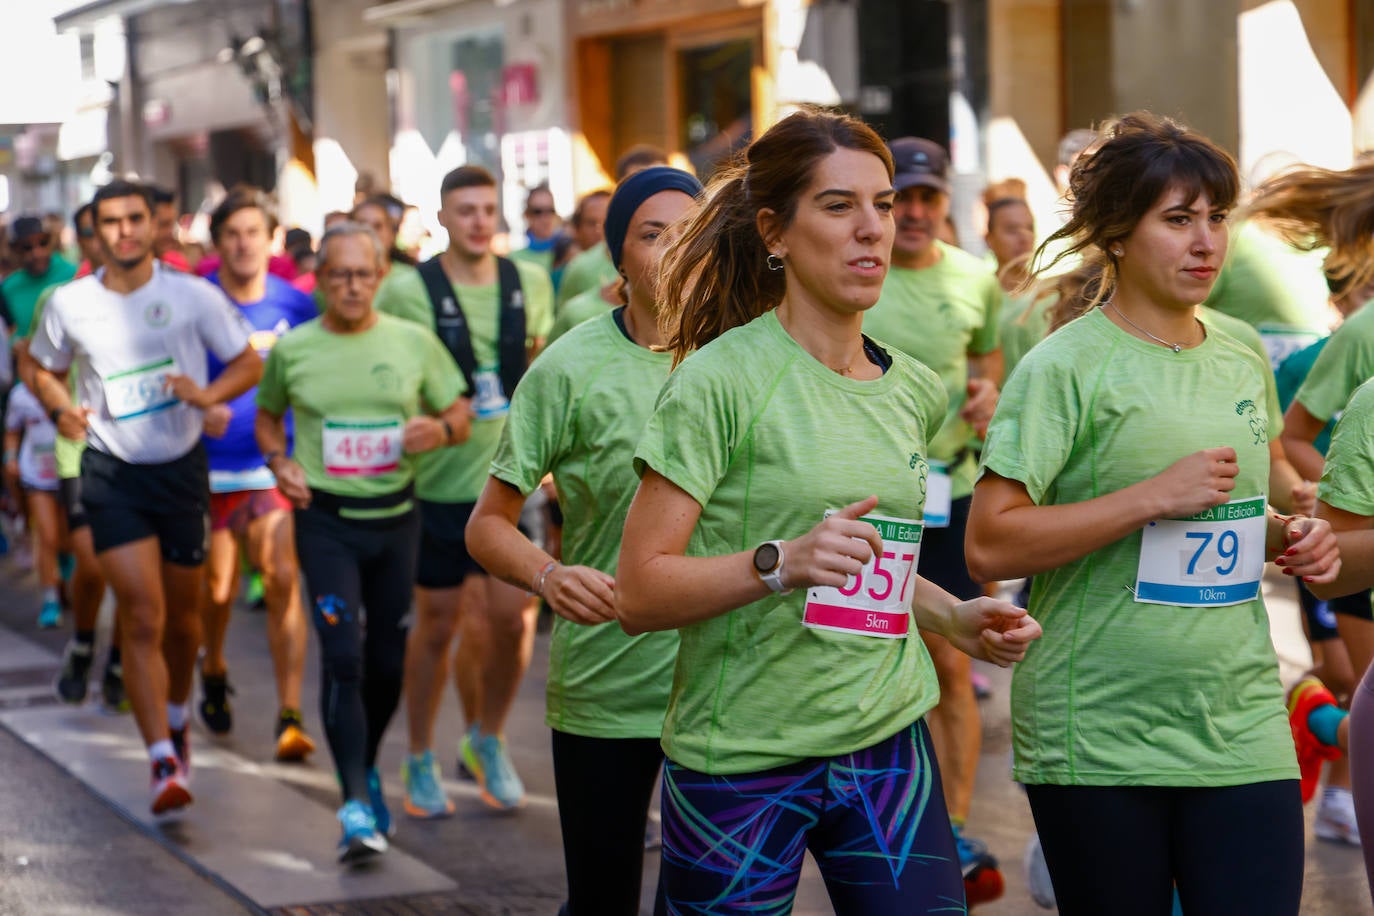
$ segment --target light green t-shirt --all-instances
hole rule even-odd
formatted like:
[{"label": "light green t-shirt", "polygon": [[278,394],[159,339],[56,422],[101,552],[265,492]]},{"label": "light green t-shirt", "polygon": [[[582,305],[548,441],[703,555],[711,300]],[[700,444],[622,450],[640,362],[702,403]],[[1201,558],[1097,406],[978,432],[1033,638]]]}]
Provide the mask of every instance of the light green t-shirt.
[{"label": "light green t-shirt", "polygon": [[1004,293],[999,332],[1004,366],[1004,378],[1008,378],[1024,356],[1049,333],[1050,313],[1057,301],[1057,295],[1043,295],[1036,299],[1034,290],[1017,296]]},{"label": "light green t-shirt", "polygon": [[557,309],[561,310],[572,298],[588,290],[599,289],[616,278],[618,274],[611,260],[607,246],[603,242],[574,256],[565,267],[557,295]]},{"label": "light green t-shirt", "polygon": [[[927,446],[946,414],[945,392],[934,373],[899,352],[891,352],[893,364],[879,380],[862,381],[840,376],[810,356],[783,329],[772,312],[728,332],[687,358],[668,379],[634,456],[637,471],[652,468],[703,506],[686,552],[691,556],[718,556],[751,549],[766,540],[799,538],[823,520],[826,512],[877,494],[877,515],[919,522],[924,512]],[[930,658],[913,624],[907,638],[888,639],[803,627],[807,589],[777,594],[683,629],[663,738],[665,753],[681,765],[714,775],[750,772],[866,748],[910,725],[938,702],[939,687]]]},{"label": "light green t-shirt", "polygon": [[[281,337],[269,353],[256,398],[258,406],[280,417],[290,407],[294,417],[294,459],[301,465],[311,488],[351,498],[381,496],[399,491],[414,478],[416,458],[380,444],[387,431],[380,423],[404,424],[411,416],[442,411],[464,392],[465,382],[455,363],[436,336],[411,323],[380,313],[375,326],[355,334],[335,334],[323,328],[319,317],[296,327]],[[326,455],[325,438],[332,443]]]},{"label": "light green t-shirt", "polygon": [[1262,336],[1253,326],[1241,320],[1204,305],[1198,308],[1198,317],[1207,328],[1217,330],[1228,335],[1267,362],[1269,358]]},{"label": "light green t-shirt", "polygon": [[547,344],[551,344],[569,331],[582,323],[611,311],[613,307],[601,296],[600,287],[585,291],[562,305],[557,311],[552,328],[549,333]]},{"label": "light green t-shirt", "polygon": [[[423,500],[444,503],[467,503],[476,501],[484,485],[505,421],[503,408],[487,418],[480,413],[472,422],[470,438],[464,443],[428,453],[419,460],[416,480],[416,495]],[[478,372],[496,371],[498,358],[499,312],[499,283],[480,286],[454,285],[455,295],[462,308],[469,330]],[[527,348],[546,338],[553,321],[553,290],[548,274],[535,264],[514,261],[519,273],[525,308]],[[412,319],[433,332],[435,328],[433,311],[421,280],[420,289],[426,307]]]},{"label": "light green t-shirt", "polygon": [[[54,451],[54,458],[59,479],[74,479],[80,477],[80,468],[81,456],[86,447],[86,440],[72,440],[60,435],[55,438]],[[32,327],[40,326],[45,309],[57,285],[46,288],[40,295],[36,303],[30,325]],[[69,373],[68,384],[73,403],[77,401],[76,390],[76,373]]]},{"label": "light green t-shirt", "polygon": [[554,251],[551,247],[541,251],[536,251],[527,247],[510,252],[509,257],[514,261],[532,264],[539,267],[546,273],[551,273],[553,268]]},{"label": "light green t-shirt", "polygon": [[374,302],[375,311],[428,326],[433,328],[433,309],[423,280],[417,268],[402,262],[394,262],[379,286]]},{"label": "light green t-shirt", "polygon": [[1374,376],[1374,310],[1367,302],[1343,322],[1332,335],[1316,359],[1306,379],[1297,391],[1296,400],[1316,419],[1324,421],[1334,418],[1343,410],[1355,389]]},{"label": "light green t-shirt", "polygon": [[1227,259],[1209,296],[1203,305],[1246,322],[1262,333],[1272,364],[1276,366],[1286,356],[1326,335],[1326,310],[1329,294],[1322,268],[1324,251],[1303,252],[1293,248],[1252,222],[1246,222],[1233,231]]},{"label": "light green t-shirt", "polygon": [[999,316],[1004,293],[985,263],[961,250],[936,241],[943,255],[934,266],[919,270],[890,268],[879,301],[864,316],[864,331],[869,337],[898,349],[935,371],[946,388],[949,410],[939,434],[930,445],[930,458],[951,464],[952,496],[957,499],[971,494],[977,461],[968,445],[973,436],[972,426],[957,416],[966,399],[969,354],[986,354],[999,348]]},{"label": "light green t-shirt", "polygon": [[1326,457],[1318,494],[1321,500],[1338,509],[1368,517],[1374,517],[1374,383],[1366,382],[1355,391],[1336,425]]},{"label": "light green t-shirt", "polygon": [[[615,576],[624,521],[638,483],[633,466],[633,452],[671,366],[672,354],[644,349],[625,337],[608,311],[544,351],[518,385],[490,472],[528,496],[551,471],[557,486],[563,516],[563,563],[588,566]],[[661,735],[679,640],[676,630],[630,637],[614,622],[591,627],[554,617],[546,693],[546,724],[561,732],[600,738],[657,738]]]},{"label": "light green t-shirt", "polygon": [[[1045,630],[1013,674],[1012,713],[1016,780],[1033,784],[1090,785],[1221,786],[1297,778],[1296,760],[1263,598],[1230,606],[1195,608],[1133,601],[1143,534],[1138,531],[1062,567],[1035,576],[1029,609]],[[1103,496],[1157,475],[1185,455],[1210,447],[1232,446],[1239,456],[1234,500],[1266,494],[1270,463],[1269,440],[1280,433],[1281,421],[1262,410],[1274,379],[1265,362],[1224,334],[1211,334],[1196,348],[1177,353],[1127,334],[1096,309],[1053,334],[1025,358],[1002,394],[983,452],[983,468],[1022,483],[1037,505],[1068,505]],[[1264,550],[1264,544],[1244,543],[1243,550]]]}]

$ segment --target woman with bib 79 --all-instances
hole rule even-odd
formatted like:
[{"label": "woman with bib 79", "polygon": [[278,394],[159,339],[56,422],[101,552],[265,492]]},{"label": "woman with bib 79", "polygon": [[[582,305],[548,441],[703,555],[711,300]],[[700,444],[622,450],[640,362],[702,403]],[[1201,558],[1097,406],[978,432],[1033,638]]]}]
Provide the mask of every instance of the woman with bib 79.
[{"label": "woman with bib 79", "polygon": [[886,914],[962,906],[962,880],[928,731],[921,718],[939,698],[934,667],[912,625],[935,630],[971,654],[1006,665],[1021,658],[1040,627],[1011,603],[981,598],[962,603],[914,574],[921,538],[927,444],[945,414],[945,392],[931,370],[861,334],[863,314],[878,298],[894,242],[892,165],[887,148],[870,128],[848,117],[804,109],[773,126],[711,185],[663,270],[663,334],[679,363],[662,391],[634,457],[641,483],[627,518],[617,572],[617,614],[627,632],[680,629],[681,642],[663,735],[663,887],[670,914],[788,913],[806,849],[812,849],[838,914]]},{"label": "woman with bib 79", "polygon": [[1334,537],[1325,521],[1277,516],[1266,506],[1270,443],[1282,420],[1265,409],[1274,378],[1260,357],[1220,332],[1210,332],[1196,317],[1225,257],[1238,180],[1232,158],[1205,138],[1165,118],[1137,112],[1110,126],[1072,171],[1073,218],[1046,243],[1065,239],[1071,252],[1100,253],[1107,265],[1084,313],[1028,354],[1003,395],[989,432],[967,534],[967,556],[975,577],[990,581],[1034,574],[1030,606],[1046,630],[1012,680],[1015,775],[1026,787],[1062,914],[1169,914],[1176,883],[1186,913],[1296,914],[1303,872],[1303,826],[1297,769],[1260,582],[1267,556],[1292,575],[1322,581],[1340,569]]}]

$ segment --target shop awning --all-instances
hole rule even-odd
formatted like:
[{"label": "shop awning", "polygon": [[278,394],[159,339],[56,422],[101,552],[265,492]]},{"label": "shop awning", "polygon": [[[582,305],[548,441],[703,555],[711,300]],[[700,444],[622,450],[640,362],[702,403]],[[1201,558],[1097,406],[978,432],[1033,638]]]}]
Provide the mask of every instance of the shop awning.
[{"label": "shop awning", "polygon": [[125,18],[136,15],[158,7],[196,2],[198,0],[92,0],[92,2],[79,2],[65,4],[69,7],[66,11],[53,15],[53,22],[58,30],[65,30],[73,28],[91,28],[101,19],[114,16]]},{"label": "shop awning", "polygon": [[[367,8],[363,14],[364,21],[370,24],[386,26],[393,26],[424,19],[429,15],[456,6],[469,0],[393,0],[393,2],[383,3]],[[505,5],[502,0],[498,0],[497,5]]]}]

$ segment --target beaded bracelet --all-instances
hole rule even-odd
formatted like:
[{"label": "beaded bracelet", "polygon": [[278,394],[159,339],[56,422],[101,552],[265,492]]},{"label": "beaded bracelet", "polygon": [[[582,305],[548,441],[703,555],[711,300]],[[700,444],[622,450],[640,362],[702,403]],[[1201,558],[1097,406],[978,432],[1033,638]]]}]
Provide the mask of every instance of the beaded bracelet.
[{"label": "beaded bracelet", "polygon": [[537,573],[533,580],[531,589],[532,593],[542,598],[543,597],[543,590],[548,574],[559,564],[555,561],[550,561]]}]

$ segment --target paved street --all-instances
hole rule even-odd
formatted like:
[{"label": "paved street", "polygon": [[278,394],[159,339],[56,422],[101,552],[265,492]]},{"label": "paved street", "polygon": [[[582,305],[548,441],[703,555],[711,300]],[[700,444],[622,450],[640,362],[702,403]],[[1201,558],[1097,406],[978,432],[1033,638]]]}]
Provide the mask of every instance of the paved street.
[{"label": "paved street", "polygon": [[[392,854],[371,871],[343,872],[333,862],[337,793],[324,748],[308,766],[286,766],[270,762],[273,696],[261,613],[236,611],[229,647],[237,727],[230,738],[213,740],[196,723],[193,740],[197,802],[184,816],[154,825],[146,815],[145,759],[130,718],[104,716],[93,706],[73,710],[50,702],[50,687],[63,637],[32,628],[36,601],[31,579],[0,560],[0,718],[0,814],[0,914],[100,913],[123,914],[266,912],[281,913],[448,913],[553,915],[562,899],[562,863],[542,701],[547,642],[542,636],[509,733],[513,756],[531,794],[527,808],[514,816],[493,815],[480,803],[471,784],[450,778],[447,786],[459,805],[455,818],[422,824],[402,818]],[[1010,782],[1006,672],[990,669],[996,693],[985,705],[985,742],[971,831],[1003,858],[1008,890],[1004,899],[977,911],[988,916],[1041,913],[1025,891],[1019,862],[1032,825],[1022,793]],[[1310,841],[1303,914],[1341,916],[1371,912],[1358,851]],[[1293,603],[1287,599],[1288,583],[1280,578],[1269,586],[1275,637],[1289,679],[1307,662]],[[398,717],[384,745],[382,767],[393,809],[400,810],[398,766],[404,751],[404,724]],[[809,869],[795,911],[806,916],[831,912],[818,876]],[[441,719],[440,744],[449,778],[459,729],[456,705],[451,697]],[[312,654],[307,681],[307,723],[320,742]],[[651,888],[657,860],[647,854],[645,888]]]}]

